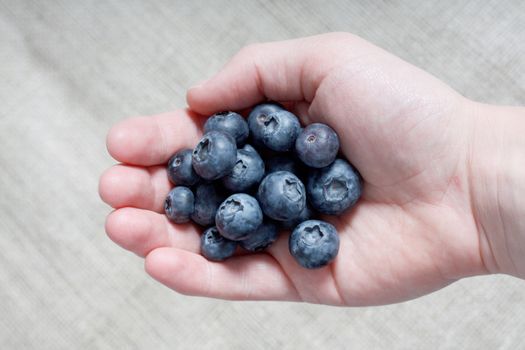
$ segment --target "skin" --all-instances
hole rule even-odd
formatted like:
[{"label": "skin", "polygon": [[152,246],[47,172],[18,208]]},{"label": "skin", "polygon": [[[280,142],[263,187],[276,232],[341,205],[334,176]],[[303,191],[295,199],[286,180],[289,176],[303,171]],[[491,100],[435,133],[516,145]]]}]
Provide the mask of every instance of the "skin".
[{"label": "skin", "polygon": [[[522,163],[525,150],[525,109],[486,105],[466,99],[431,75],[355,36],[345,33],[333,33],[302,39],[248,46],[242,50],[215,76],[188,91],[187,100],[193,112],[182,110],[158,116],[128,119],[114,126],[108,134],[107,143],[110,154],[120,162],[133,165],[115,165],[100,178],[101,198],[116,209],[107,218],[106,231],[113,241],[145,258],[145,270],[154,278],[179,293],[225,299],[258,300],[287,300],[350,306],[394,303],[424,295],[464,277],[492,273],[504,273],[525,278],[525,168]],[[200,231],[191,224],[171,225],[161,213],[163,197],[170,189],[163,164],[179,149],[193,146],[199,139],[204,116],[223,110],[241,110],[264,100],[286,101],[304,123],[321,122],[330,125],[339,135],[342,153],[359,169],[364,181],[363,197],[354,209],[338,217],[325,217],[340,233],[340,253],[330,266],[311,271],[301,268],[288,253],[287,234],[283,234],[265,253],[237,256],[221,263],[208,261],[198,253]]]}]

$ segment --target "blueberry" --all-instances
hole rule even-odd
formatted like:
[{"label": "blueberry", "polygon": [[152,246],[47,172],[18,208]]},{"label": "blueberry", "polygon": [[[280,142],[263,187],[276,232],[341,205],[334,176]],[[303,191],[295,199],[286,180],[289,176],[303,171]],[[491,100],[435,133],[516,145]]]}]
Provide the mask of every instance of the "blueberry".
[{"label": "blueberry", "polygon": [[297,156],[301,159],[303,163],[311,167],[320,168],[327,166],[335,160],[339,149],[339,140],[337,135],[334,130],[325,124],[317,123],[313,123],[304,128],[295,141],[295,148]]},{"label": "blueberry", "polygon": [[284,110],[285,109],[281,104],[274,102],[266,102],[257,105],[252,109],[249,115],[249,119],[250,118],[258,117],[262,115],[267,115],[275,112]]},{"label": "blueberry", "polygon": [[220,205],[215,218],[216,225],[221,235],[231,240],[239,241],[247,238],[250,233],[254,232],[263,221],[263,217],[261,209],[256,199],[249,195],[242,193],[238,193],[230,196]]},{"label": "blueberry", "polygon": [[177,186],[171,190],[165,200],[164,207],[166,215],[168,218],[176,223],[184,223],[189,221],[190,217],[194,210],[194,196],[192,192],[189,188],[182,186]]},{"label": "blueberry", "polygon": [[201,250],[201,254],[210,260],[217,261],[225,260],[233,255],[235,251],[237,246],[237,242],[229,240],[222,236],[220,234],[216,227],[211,227],[204,231],[201,237],[201,242],[200,246]]},{"label": "blueberry", "polygon": [[[250,120],[254,121],[259,120],[270,114],[275,112],[284,110],[283,106],[275,102],[267,102],[256,105],[251,111],[248,117],[248,125],[250,124]],[[251,133],[251,141],[254,146],[259,149],[263,149],[265,147],[260,140],[262,140],[262,128],[251,127],[249,126]]]},{"label": "blueberry", "polygon": [[236,144],[234,138],[228,134],[218,131],[212,131],[205,134],[193,151],[192,158],[193,167],[199,176],[207,180],[214,180],[222,177],[226,175],[232,170],[235,165],[237,157],[237,153]]},{"label": "blueberry", "polygon": [[178,152],[171,157],[168,162],[167,167],[168,178],[173,184],[187,186],[191,186],[195,184],[199,181],[199,177],[193,168],[192,163],[192,150],[188,149],[185,149]]},{"label": "blueberry", "polygon": [[283,229],[292,230],[298,225],[304,221],[306,221],[314,217],[315,214],[308,204],[307,204],[301,212],[299,216],[293,219],[280,222],[281,225],[280,225]]},{"label": "blueberry", "polygon": [[239,242],[242,247],[247,250],[254,252],[263,250],[270,246],[277,238],[278,234],[278,229],[276,224],[266,219],[260,226],[245,239]]},{"label": "blueberry", "polygon": [[356,170],[346,161],[342,159],[336,159],[332,164],[324,168],[318,169],[311,169],[308,177],[307,186],[307,192],[309,201],[313,208],[321,213],[326,214],[337,215],[355,204],[361,195],[362,191],[362,185],[360,176]]},{"label": "blueberry", "polygon": [[278,171],[270,174],[265,177],[261,183],[257,192],[257,196],[264,214],[273,219],[282,221],[294,219],[300,215],[305,206],[306,198],[305,187],[296,175],[286,171]]},{"label": "blueberry", "polygon": [[297,175],[302,171],[294,158],[294,157],[288,154],[283,154],[281,155],[277,155],[269,158],[265,163],[266,167],[266,174],[269,174],[273,172],[282,171],[287,171]]},{"label": "blueberry", "polygon": [[263,161],[255,149],[251,145],[246,145],[241,149],[237,149],[237,160],[233,169],[229,174],[222,178],[222,182],[225,188],[232,191],[243,192],[255,185],[258,184],[264,175],[265,170],[265,166]]},{"label": "blueberry", "polygon": [[289,237],[289,250],[291,254],[300,265],[309,269],[315,269],[325,266],[335,258],[339,249],[339,238],[336,230],[334,226],[325,222],[317,220],[308,220],[298,225]]},{"label": "blueberry", "polygon": [[198,224],[204,226],[209,226],[215,223],[215,216],[218,208],[224,199],[224,197],[219,193],[214,185],[210,183],[204,183],[197,186],[194,190],[195,201],[193,214],[191,215],[191,219]]},{"label": "blueberry", "polygon": [[248,125],[246,121],[240,114],[234,112],[228,111],[217,113],[208,118],[204,125],[204,132],[207,133],[211,131],[221,131],[229,134],[234,137],[238,146],[243,145],[246,141],[248,137],[249,133]]},{"label": "blueberry", "polygon": [[261,144],[272,150],[282,152],[291,150],[294,146],[295,141],[300,131],[301,126],[296,116],[290,112],[283,109],[267,114],[262,112],[249,114],[248,121],[249,128],[253,139],[259,145]]}]

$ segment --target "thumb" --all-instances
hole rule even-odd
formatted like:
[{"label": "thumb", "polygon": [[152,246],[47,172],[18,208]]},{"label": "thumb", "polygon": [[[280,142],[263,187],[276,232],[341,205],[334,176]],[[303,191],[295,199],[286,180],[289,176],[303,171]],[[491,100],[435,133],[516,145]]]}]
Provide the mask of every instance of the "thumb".
[{"label": "thumb", "polygon": [[[340,62],[336,59],[345,56],[340,54],[342,42],[340,36],[356,39],[352,35],[345,33],[322,35],[298,39],[260,44],[252,44],[240,50],[224,67],[220,72],[210,79],[190,89],[187,94],[187,101],[191,109],[201,114],[210,114],[222,110],[238,110],[249,107],[267,99],[278,101],[304,101],[311,102],[320,83],[329,70]],[[334,54],[337,49],[339,55]]]}]

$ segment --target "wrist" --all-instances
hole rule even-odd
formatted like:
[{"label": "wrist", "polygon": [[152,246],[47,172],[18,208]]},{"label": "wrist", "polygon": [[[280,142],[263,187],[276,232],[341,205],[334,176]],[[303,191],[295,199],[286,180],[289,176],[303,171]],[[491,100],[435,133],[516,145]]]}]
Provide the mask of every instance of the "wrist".
[{"label": "wrist", "polygon": [[489,272],[510,274],[518,277],[525,278],[525,108],[496,106],[472,102],[471,107],[472,129],[469,165],[472,209],[479,233],[481,258]]}]

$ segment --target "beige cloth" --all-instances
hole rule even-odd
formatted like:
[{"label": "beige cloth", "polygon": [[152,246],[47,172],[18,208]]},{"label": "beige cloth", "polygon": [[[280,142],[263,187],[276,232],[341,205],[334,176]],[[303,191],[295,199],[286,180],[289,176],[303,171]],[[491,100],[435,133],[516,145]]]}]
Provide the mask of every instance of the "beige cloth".
[{"label": "beige cloth", "polygon": [[525,286],[522,280],[502,276],[480,277],[464,280],[423,298],[397,305],[368,308],[341,308],[289,303],[226,302],[177,295],[144,275],[141,259],[117,247],[104,235],[104,219],[109,210],[96,195],[99,174],[113,163],[103,145],[110,125],[127,116],[161,112],[184,106],[185,88],[213,73],[234,53],[248,43],[289,38],[330,31],[352,31],[432,73],[467,96],[492,103],[525,104],[525,41],[525,1],[333,1],[270,2],[186,1],[54,1],[0,0],[0,349],[414,349],[525,349]]}]

